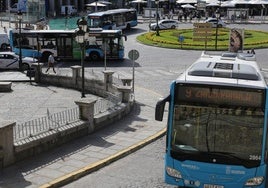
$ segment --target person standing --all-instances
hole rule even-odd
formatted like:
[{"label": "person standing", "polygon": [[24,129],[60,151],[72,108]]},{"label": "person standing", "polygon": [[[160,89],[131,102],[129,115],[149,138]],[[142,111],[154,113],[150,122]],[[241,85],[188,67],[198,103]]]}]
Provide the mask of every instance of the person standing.
[{"label": "person standing", "polygon": [[49,55],[51,56],[48,57],[48,67],[46,71],[46,74],[50,68],[52,68],[54,73],[56,73],[54,66],[55,62],[54,55],[53,53]]}]

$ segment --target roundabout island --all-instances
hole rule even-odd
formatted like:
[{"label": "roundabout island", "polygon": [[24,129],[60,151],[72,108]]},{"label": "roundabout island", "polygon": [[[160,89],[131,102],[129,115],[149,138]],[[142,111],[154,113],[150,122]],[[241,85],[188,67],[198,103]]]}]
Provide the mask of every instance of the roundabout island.
[{"label": "roundabout island", "polygon": [[[139,42],[147,45],[156,46],[166,48],[180,49],[191,50],[203,50],[216,51],[214,50],[224,51],[228,50],[229,46],[230,38],[230,32],[231,28],[217,28],[212,28],[209,38],[206,42],[202,41],[194,40],[193,29],[175,29],[163,30],[159,31],[159,36],[157,36],[155,31],[151,31],[140,35],[136,38]],[[243,32],[243,50],[257,49],[268,48],[268,32],[263,31],[251,30],[246,30],[246,28]]]}]

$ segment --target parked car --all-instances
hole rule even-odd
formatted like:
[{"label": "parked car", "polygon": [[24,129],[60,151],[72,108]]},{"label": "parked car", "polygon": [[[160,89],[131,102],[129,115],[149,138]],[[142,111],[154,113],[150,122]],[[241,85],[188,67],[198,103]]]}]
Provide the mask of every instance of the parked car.
[{"label": "parked car", "polygon": [[[158,22],[158,26],[160,30],[167,29],[174,29],[178,27],[179,25],[178,21],[174,20],[164,19],[166,20],[161,20]],[[150,29],[152,30],[156,30],[157,26],[157,23],[151,23],[149,26]]]},{"label": "parked car", "polygon": [[226,23],[225,23],[220,19],[219,18],[217,22],[217,18],[207,18],[209,19],[205,20],[205,23],[212,23],[212,27],[215,27],[213,28],[217,27],[217,23],[218,21],[218,26],[219,28],[224,27],[226,27]]},{"label": "parked car", "polygon": [[[0,52],[0,69],[19,69],[19,56],[17,55],[13,52]],[[32,64],[33,63],[38,61],[37,59],[30,57],[22,57],[22,70],[29,70]]]}]

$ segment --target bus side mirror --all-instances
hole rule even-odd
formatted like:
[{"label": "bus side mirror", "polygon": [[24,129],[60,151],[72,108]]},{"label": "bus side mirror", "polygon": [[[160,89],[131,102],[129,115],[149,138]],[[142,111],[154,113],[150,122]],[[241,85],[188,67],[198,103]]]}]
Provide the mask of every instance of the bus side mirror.
[{"label": "bus side mirror", "polygon": [[160,99],[157,103],[155,109],[155,120],[160,121],[164,120],[163,119],[163,118],[165,107],[166,102],[169,102],[170,98],[170,94],[169,96],[163,99]]}]

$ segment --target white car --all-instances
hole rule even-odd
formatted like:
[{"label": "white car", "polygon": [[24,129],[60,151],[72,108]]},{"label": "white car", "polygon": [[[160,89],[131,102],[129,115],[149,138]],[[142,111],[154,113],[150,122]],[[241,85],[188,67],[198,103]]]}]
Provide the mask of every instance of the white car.
[{"label": "white car", "polygon": [[[179,25],[178,21],[174,20],[164,19],[166,20],[161,20],[158,22],[158,26],[160,30],[167,29],[174,29],[178,27]],[[157,26],[157,23],[153,23],[149,25],[149,28],[152,30],[156,30]]]},{"label": "white car", "polygon": [[[212,25],[212,27],[216,28],[217,26],[217,18],[207,18],[209,19],[205,20],[205,23],[211,23]],[[226,27],[226,23],[225,23],[220,19],[218,19],[218,26],[219,28],[224,27]]]},{"label": "white car", "polygon": [[[0,52],[0,69],[19,69],[19,56],[17,55],[13,52]],[[32,64],[33,63],[38,61],[37,59],[30,57],[22,57],[22,70],[29,70]]]}]

